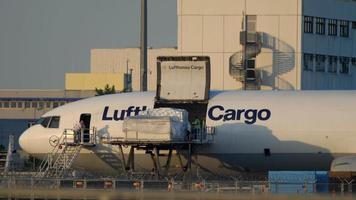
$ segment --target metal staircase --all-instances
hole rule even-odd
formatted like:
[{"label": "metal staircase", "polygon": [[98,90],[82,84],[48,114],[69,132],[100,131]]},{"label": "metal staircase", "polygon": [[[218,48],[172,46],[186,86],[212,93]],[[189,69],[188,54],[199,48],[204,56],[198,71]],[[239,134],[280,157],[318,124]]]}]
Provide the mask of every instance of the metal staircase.
[{"label": "metal staircase", "polygon": [[62,152],[60,153],[53,163],[52,164],[52,159],[46,159],[45,163],[39,173],[39,177],[44,178],[62,178],[71,167],[75,159],[78,155],[82,147],[82,145],[78,144],[74,144],[70,145],[66,144],[68,145],[64,145]]},{"label": "metal staircase", "polygon": [[[81,150],[84,146],[88,147],[96,145],[95,144],[96,131],[94,127],[92,133],[88,135],[89,139],[84,144],[80,139],[76,137],[76,132],[71,129],[66,129],[59,139],[54,136],[54,138],[50,138],[50,144],[52,140],[53,149],[42,162],[37,172],[34,177],[37,178],[62,178],[67,175],[68,171],[72,168],[73,163],[78,156]],[[85,139],[86,137],[80,137]]]},{"label": "metal staircase", "polygon": [[257,17],[249,15],[244,17],[244,30],[240,32],[240,43],[243,48],[242,50],[237,52],[230,56],[229,63],[230,63],[229,70],[230,75],[237,81],[242,82],[244,90],[260,90],[260,80],[261,78],[258,73],[255,66],[255,61],[257,56],[261,53],[262,43],[262,38],[259,32],[256,32],[256,25]]},{"label": "metal staircase", "polygon": [[115,156],[112,152],[104,150],[99,150],[100,154],[98,155],[100,159],[109,165],[114,169],[124,169],[123,163],[122,163],[120,159]]}]

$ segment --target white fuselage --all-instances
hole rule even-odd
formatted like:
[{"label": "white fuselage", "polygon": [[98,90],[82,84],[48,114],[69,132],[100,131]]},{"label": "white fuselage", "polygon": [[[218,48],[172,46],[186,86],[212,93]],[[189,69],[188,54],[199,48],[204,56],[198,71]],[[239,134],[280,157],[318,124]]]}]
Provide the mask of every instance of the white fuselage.
[{"label": "white fuselage", "polygon": [[[214,143],[207,145],[197,146],[193,149],[195,166],[199,165],[199,168],[218,174],[230,174],[240,170],[260,171],[273,170],[328,170],[331,162],[335,157],[356,154],[356,125],[355,121],[356,111],[356,91],[229,91],[225,92],[212,92],[208,104],[205,125],[215,127]],[[45,128],[40,125],[35,125],[24,132],[20,139],[20,145],[27,152],[39,157],[50,152],[52,148],[48,141],[51,135],[60,136],[65,128],[72,128],[78,121],[81,114],[86,113],[91,114],[90,126],[97,128],[99,137],[123,137],[122,122],[125,117],[135,115],[141,110],[154,107],[155,93],[129,93],[108,95],[86,99],[65,105],[46,113],[43,117],[54,116],[60,116],[59,128]],[[119,156],[116,147],[109,145],[99,144],[95,147],[82,151],[75,165],[79,168],[106,171],[105,172],[119,170],[101,158],[100,154],[108,153]],[[149,157],[142,152],[138,152],[136,168],[151,170],[152,164]]]}]

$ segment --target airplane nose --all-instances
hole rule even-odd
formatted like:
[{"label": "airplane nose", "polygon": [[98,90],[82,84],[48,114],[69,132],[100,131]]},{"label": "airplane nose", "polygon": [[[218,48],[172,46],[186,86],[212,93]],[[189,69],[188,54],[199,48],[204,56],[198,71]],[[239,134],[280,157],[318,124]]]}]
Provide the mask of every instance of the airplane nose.
[{"label": "airplane nose", "polygon": [[[34,125],[23,132],[20,136],[18,141],[20,146],[23,151],[37,158],[42,159],[44,155],[51,151],[54,147],[50,146],[49,139],[48,139],[52,133],[46,134],[46,132],[41,125]],[[56,135],[56,132],[53,132],[53,135]]]},{"label": "airplane nose", "polygon": [[30,128],[28,129],[21,134],[19,138],[19,144],[22,150],[23,150],[28,153],[29,153],[30,139],[30,129],[32,128]]}]

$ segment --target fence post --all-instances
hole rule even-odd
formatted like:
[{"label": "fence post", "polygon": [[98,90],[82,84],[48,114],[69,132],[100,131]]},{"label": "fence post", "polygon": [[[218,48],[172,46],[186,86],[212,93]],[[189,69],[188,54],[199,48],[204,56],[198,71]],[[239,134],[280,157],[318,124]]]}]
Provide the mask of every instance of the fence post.
[{"label": "fence post", "polygon": [[97,131],[96,127],[93,128],[94,134],[94,143],[96,146],[97,141],[96,143],[97,139]]},{"label": "fence post", "polygon": [[82,127],[80,130],[81,135],[81,139],[80,144],[83,144],[84,142],[84,131]]},{"label": "fence post", "polygon": [[238,184],[237,180],[234,181],[235,188],[235,192],[237,195],[238,189]]},{"label": "fence post", "polygon": [[344,183],[343,182],[339,183],[342,184],[340,186],[340,190],[341,194],[344,194]]},{"label": "fence post", "polygon": [[352,189],[353,183],[352,185],[353,181],[353,180],[349,182],[348,183],[348,192],[351,193],[352,193],[353,190]]}]

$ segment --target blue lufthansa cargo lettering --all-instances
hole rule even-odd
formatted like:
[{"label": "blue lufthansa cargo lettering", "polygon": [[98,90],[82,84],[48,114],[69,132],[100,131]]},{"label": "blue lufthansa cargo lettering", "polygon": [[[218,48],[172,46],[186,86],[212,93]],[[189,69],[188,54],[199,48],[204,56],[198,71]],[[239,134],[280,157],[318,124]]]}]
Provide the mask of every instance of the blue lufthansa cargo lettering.
[{"label": "blue lufthansa cargo lettering", "polygon": [[120,121],[125,119],[125,117],[134,116],[138,115],[140,111],[145,111],[147,108],[147,106],[140,107],[130,106],[126,109],[118,110],[117,109],[113,110],[112,114],[109,114],[109,106],[105,106],[104,109],[102,117],[103,122],[104,121],[112,121],[112,120],[116,121]]},{"label": "blue lufthansa cargo lettering", "polygon": [[210,108],[208,112],[208,117],[213,120],[215,121],[219,121],[220,120],[225,116],[222,115],[218,115],[216,118],[213,114],[213,112],[215,109],[219,109],[220,111],[224,111],[224,107],[220,106],[214,106]]},{"label": "blue lufthansa cargo lettering", "polygon": [[108,114],[109,106],[106,106],[104,109],[103,113],[102,120],[107,121],[109,121],[113,119],[112,117],[108,117]]},{"label": "blue lufthansa cargo lettering", "polygon": [[237,121],[244,120],[244,123],[248,124],[252,124],[256,123],[257,120],[264,121],[270,119],[271,115],[271,111],[268,109],[260,109],[262,110],[254,109],[226,109],[222,106],[220,105],[216,105],[211,107],[208,111],[208,116],[211,120],[216,121],[221,121],[219,120],[228,121]]}]

